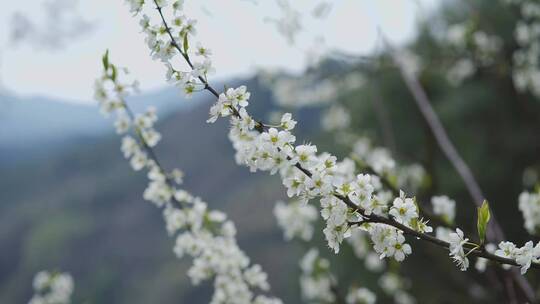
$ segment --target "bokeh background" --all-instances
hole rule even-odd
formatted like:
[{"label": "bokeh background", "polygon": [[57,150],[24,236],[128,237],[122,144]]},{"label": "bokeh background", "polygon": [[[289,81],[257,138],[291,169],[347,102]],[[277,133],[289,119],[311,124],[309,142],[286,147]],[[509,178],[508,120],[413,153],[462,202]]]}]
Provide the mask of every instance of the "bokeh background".
[{"label": "bokeh background", "polygon": [[[192,287],[185,273],[190,261],[175,259],[160,212],[142,199],[146,176],[134,173],[119,151],[119,141],[110,122],[101,117],[92,99],[93,79],[99,74],[101,53],[108,47],[114,62],[129,68],[142,85],[142,93],[129,101],[136,111],[155,104],[161,117],[157,129],[165,135],[157,150],[166,167],[179,167],[186,173],[185,188],[205,199],[212,207],[227,212],[238,226],[240,247],[268,272],[274,293],[289,303],[300,302],[297,262],[306,245],[285,242],[272,214],[275,201],[286,197],[278,178],[252,173],[234,163],[232,148],[226,136],[227,124],[207,125],[205,121],[212,98],[204,93],[186,101],[179,90],[165,85],[161,64],[152,62],[137,25],[121,1],[73,1],[53,0],[16,2],[0,0],[0,251],[0,303],[24,303],[32,296],[31,281],[35,273],[46,268],[71,272],[76,282],[74,303],[207,303],[211,285]],[[245,83],[251,92],[254,116],[270,118],[278,112],[291,111],[299,121],[298,137],[343,157],[350,152],[347,142],[323,124],[327,116],[340,105],[350,117],[349,130],[370,139],[374,144],[386,147],[401,164],[421,163],[428,177],[417,195],[420,199],[443,193],[457,199],[458,223],[474,232],[475,212],[461,180],[439,150],[385,46],[384,38],[400,50],[400,56],[416,71],[447,131],[480,183],[509,238],[519,243],[531,238],[524,229],[517,205],[518,193],[534,185],[540,164],[540,100],[529,93],[517,92],[510,74],[513,52],[517,47],[513,33],[518,12],[495,0],[416,1],[207,1],[190,1],[188,8],[199,21],[199,38],[213,50],[217,74],[209,78],[216,88]],[[403,264],[402,272],[411,279],[411,290],[420,303],[498,302],[501,296],[475,277],[458,272],[445,252],[413,241],[414,254]],[[450,49],[443,38],[450,25],[458,23],[499,37],[502,45],[488,65],[482,65],[458,83],[448,75],[457,58],[470,55],[475,46],[468,45],[462,50]],[[345,283],[359,277],[372,289],[378,290],[376,279],[356,263],[349,247],[338,260],[320,241],[323,233],[317,233],[316,243]]]}]

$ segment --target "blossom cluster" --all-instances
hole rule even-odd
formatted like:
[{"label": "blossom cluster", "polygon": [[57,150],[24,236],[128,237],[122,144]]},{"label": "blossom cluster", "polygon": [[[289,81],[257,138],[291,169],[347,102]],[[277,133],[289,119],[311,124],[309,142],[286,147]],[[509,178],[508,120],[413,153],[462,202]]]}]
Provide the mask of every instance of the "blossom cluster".
[{"label": "blossom cluster", "polygon": [[[357,163],[364,163],[360,165],[372,166],[377,168],[382,171],[379,162],[395,164],[397,165],[387,166],[385,171],[380,173],[394,180],[393,176],[395,176],[396,184],[401,187],[406,187],[410,189],[416,189],[420,187],[425,175],[423,168],[415,164],[408,166],[398,166],[390,156],[389,152],[385,149],[380,147],[372,147],[371,143],[368,138],[362,137],[358,138],[352,134],[347,133],[348,124],[338,128],[329,128],[328,131],[338,132],[335,137],[344,140],[347,146],[352,141],[353,154],[352,152],[351,157],[358,160]],[[371,242],[370,235],[366,230],[367,225],[364,229],[353,229],[350,236],[346,240],[352,248],[357,258],[364,261],[364,267],[371,272],[378,273],[382,272],[379,280],[379,284],[384,292],[390,297],[394,298],[395,303],[407,304],[415,303],[415,299],[405,291],[408,285],[406,280],[400,277],[396,272],[396,266],[386,270],[386,262],[380,259],[377,253],[369,249]],[[356,293],[363,294],[370,294],[363,288],[351,288],[349,298],[355,298]],[[345,107],[335,103],[331,108],[339,107],[343,113],[347,113]],[[386,195],[389,199],[392,195],[390,191],[380,191],[378,195]],[[294,202],[288,207],[294,209],[298,208],[298,203]],[[304,204],[301,208],[314,208],[308,204]],[[288,223],[294,226],[294,219],[291,217]],[[455,212],[448,207],[443,209],[444,211]],[[325,116],[323,116],[322,121],[324,129]],[[287,229],[287,225],[280,225],[283,229]],[[278,218],[278,222],[287,222],[282,219]],[[281,208],[287,208],[286,205],[281,204]],[[365,301],[370,301],[369,295]],[[409,202],[412,199],[404,199]],[[437,214],[442,217],[444,214]],[[320,211],[324,214],[325,210]],[[306,223],[307,226],[313,226]],[[376,157],[380,155],[384,157]]]},{"label": "blossom cluster", "polygon": [[[436,232],[436,237],[449,243],[450,247],[450,255],[462,271],[469,268],[469,261],[463,247],[466,244],[476,246],[472,243],[468,243],[469,239],[464,237],[464,233],[459,229],[453,231],[444,227],[437,227]],[[525,225],[534,226],[540,222],[538,213],[540,211],[540,196],[533,193],[524,192],[520,197],[520,206],[525,218]],[[442,196],[435,196],[431,198],[431,202],[433,209],[433,214],[439,217],[447,223],[452,224],[454,223],[456,211],[456,202],[444,195]],[[384,148],[372,148],[370,141],[366,138],[360,138],[355,142],[352,157],[359,158],[364,155],[363,160],[368,166],[379,167],[376,162],[369,162],[370,158],[365,155],[370,155],[371,151],[378,149],[383,149],[385,156],[380,163],[394,163],[389,154]],[[358,233],[356,237],[349,239],[354,249],[357,256],[365,256],[366,246],[361,233]],[[381,174],[386,174],[386,176],[396,175],[398,171],[393,164],[392,166],[386,166],[386,170],[379,169]],[[483,272],[487,264],[488,260],[484,258],[478,258],[475,267],[479,272]],[[371,262],[367,254],[366,263],[368,269],[375,269],[379,266]],[[495,245],[486,243],[485,247],[487,252],[491,253],[495,253]],[[516,261],[519,256],[515,252],[513,256],[503,255]],[[403,186],[405,179],[400,181],[398,174],[398,185]],[[413,213],[415,211],[410,207],[409,212]],[[398,205],[405,205],[400,200]],[[432,228],[427,228],[430,232]],[[421,177],[416,179],[420,181]],[[538,212],[534,212],[538,208]]]},{"label": "blossom cluster", "polygon": [[[260,80],[263,85],[271,89],[273,97],[277,104],[286,108],[297,108],[330,104],[336,101],[341,93],[352,89],[356,89],[364,85],[366,81],[363,75],[354,71],[341,76],[338,80],[322,75],[304,75],[298,76],[272,72],[268,72],[262,73]],[[341,124],[337,120],[333,120],[331,124]],[[343,117],[341,113],[336,113],[340,115],[334,118]]]},{"label": "blossom cluster", "polygon": [[[330,270],[330,264],[328,260],[320,256],[317,249],[311,248],[300,261],[300,266],[302,271],[300,283],[303,299],[309,302],[322,303],[335,303],[338,295],[336,294],[337,280]],[[381,288],[388,296],[392,296],[395,303],[402,304],[411,304],[416,302],[413,297],[404,291],[406,282],[397,275],[389,272],[383,275],[379,280],[379,284]],[[348,304],[371,304],[376,303],[377,299],[376,294],[367,288],[361,287],[351,286],[345,296],[345,302]]]},{"label": "blossom cluster", "polygon": [[352,151],[351,156],[355,159],[359,160],[364,164],[372,168],[377,174],[382,175],[389,174],[395,172],[396,166],[396,161],[392,158],[389,150],[385,148],[381,147],[374,147],[369,139],[365,137],[360,138],[356,138],[354,142]]},{"label": "blossom cluster", "polygon": [[[323,112],[321,119],[321,126],[323,130],[334,132],[337,143],[341,144],[351,149],[350,158],[354,160],[361,169],[368,169],[373,172],[378,176],[393,181],[393,186],[396,188],[406,189],[411,192],[415,192],[424,185],[426,178],[426,173],[424,169],[421,165],[415,163],[407,165],[399,165],[392,157],[390,150],[384,147],[374,145],[368,137],[357,135],[350,127],[352,119],[345,105],[335,102]],[[357,72],[350,72],[345,75],[343,81],[350,84],[339,86],[345,91],[349,91],[353,88],[357,89],[365,84],[365,76]],[[380,192],[378,196],[387,195],[391,196],[390,192]]]},{"label": "blossom cluster", "polygon": [[70,274],[66,273],[53,273],[46,271],[40,271],[35,276],[33,282],[34,294],[28,304],[67,304],[71,302],[71,298],[74,288],[73,280]]},{"label": "blossom cluster", "polygon": [[388,272],[379,277],[379,285],[386,295],[393,297],[395,304],[410,304],[417,303],[415,299],[412,295],[405,291],[410,283],[409,281],[392,272]]},{"label": "blossom cluster", "polygon": [[339,105],[333,105],[325,112],[321,120],[321,125],[323,130],[330,131],[341,130],[347,128],[350,124],[351,119],[350,115],[344,107]]},{"label": "blossom cluster", "polygon": [[431,198],[431,203],[433,207],[433,213],[441,218],[448,223],[453,223],[455,218],[455,214],[456,202],[448,197],[444,195],[440,196],[435,196]]},{"label": "blossom cluster", "polygon": [[349,304],[372,304],[376,303],[376,299],[377,299],[376,295],[371,291],[368,289],[364,287],[359,287],[361,288],[351,288],[349,292],[346,297],[346,303]]},{"label": "blossom cluster", "polygon": [[304,241],[308,241],[312,238],[314,231],[313,223],[318,219],[317,210],[313,205],[303,204],[297,201],[290,202],[288,204],[282,201],[277,201],[274,210],[274,214],[280,227],[284,232],[285,239],[290,240],[296,237]]},{"label": "blossom cluster", "polygon": [[379,272],[385,269],[385,260],[381,260],[378,254],[372,250],[370,250],[371,241],[369,235],[366,231],[359,229],[354,229],[351,233],[350,237],[346,239],[347,243],[351,246],[356,257],[361,260],[364,260],[364,267],[368,270],[372,272]]},{"label": "blossom cluster", "polygon": [[399,262],[403,261],[407,255],[411,254],[412,250],[410,245],[405,243],[405,238],[403,235],[402,231],[390,227],[390,226],[382,224],[374,224],[367,230],[370,234],[371,239],[374,245],[374,250],[379,253],[381,258],[386,257],[394,257],[395,260]]},{"label": "blossom cluster", "polygon": [[540,98],[540,41],[540,5],[537,1],[531,0],[506,0],[506,2],[515,5],[519,8],[521,14],[521,18],[516,24],[514,31],[514,35],[519,47],[513,54],[513,70],[512,74],[514,83],[517,89],[522,92],[527,91]]},{"label": "blossom cluster", "polygon": [[524,225],[527,231],[531,234],[535,234],[540,226],[540,193],[522,192],[519,196],[518,200],[519,202],[519,208],[522,213],[524,220]]},{"label": "blossom cluster", "polygon": [[335,278],[329,270],[330,264],[327,259],[320,257],[318,250],[311,248],[300,261],[300,266],[302,273],[300,279],[300,284],[302,296],[303,299],[309,302],[334,303],[336,299],[336,296],[332,289],[336,282]]},{"label": "blossom cluster", "polygon": [[[390,150],[384,147],[374,145],[368,137],[355,135],[351,130],[339,130],[340,132],[336,133],[336,142],[345,146],[351,149],[350,158],[355,160],[360,169],[367,169],[379,177],[384,178],[391,183],[394,188],[406,189],[411,192],[416,192],[423,187],[427,176],[425,170],[420,164],[414,163],[405,165],[399,164],[392,156]],[[381,191],[378,196],[388,196],[389,201],[393,193],[389,191]]]},{"label": "blossom cluster", "polygon": [[[207,75],[215,72],[210,57],[213,54],[211,50],[198,43],[194,47],[189,45],[189,38],[195,36],[197,32],[195,20],[187,18],[182,14],[184,5],[184,0],[174,1],[170,6],[167,0],[152,1],[146,0],[127,0],[131,8],[131,12],[137,15],[141,15],[139,23],[142,30],[146,36],[145,41],[152,54],[152,59],[162,61],[167,68],[166,77],[169,82],[177,86],[181,87],[187,98],[191,97],[193,93],[204,89]],[[189,56],[187,55],[195,56],[200,59],[192,63],[190,60],[188,69],[174,66],[172,59],[178,56]],[[165,24],[160,21],[153,20],[149,15],[140,13],[145,9],[145,3],[146,7],[150,6],[159,8],[160,15],[167,19]],[[169,6],[171,7],[172,14],[169,14],[165,17],[166,12],[160,9]]]},{"label": "blossom cluster", "polygon": [[498,36],[489,34],[479,29],[470,21],[451,25],[447,30],[445,40],[460,56],[458,60],[451,66],[447,73],[447,77],[450,83],[456,86],[460,84],[467,78],[475,73],[478,67],[486,67],[492,65],[496,60],[496,58],[502,46],[502,41]]},{"label": "blossom cluster", "polygon": [[533,262],[536,263],[540,262],[540,242],[535,246],[532,241],[528,241],[522,247],[518,247],[513,243],[508,241],[504,241],[499,243],[498,248],[495,252],[496,255],[514,260],[518,264],[521,266],[521,273],[525,274],[530,267]]},{"label": "blossom cluster", "polygon": [[[306,253],[301,263],[302,273],[301,279],[302,293],[305,299],[325,302],[333,298],[329,284],[333,281],[337,283],[337,279],[330,276],[330,266],[327,260],[319,257],[317,249],[312,249]],[[284,230],[286,240],[297,238],[303,241],[308,241],[312,239],[314,221],[317,219],[315,207],[308,204],[302,204],[297,201],[293,201],[288,204],[278,201],[274,210],[279,226]],[[369,235],[365,230],[355,229],[347,240],[357,257],[365,261],[365,269],[379,274],[385,267],[385,261],[379,259],[379,255],[369,250]],[[415,299],[405,291],[407,287],[407,281],[400,277],[397,273],[388,271],[380,274],[379,284],[384,292],[389,296],[394,298],[395,303],[404,304],[410,304],[415,303]],[[365,288],[351,287],[345,299],[347,303],[373,303],[376,298],[375,294]],[[313,269],[319,267],[319,271],[315,273]],[[313,267],[313,263],[319,263],[317,267]]]},{"label": "blossom cluster", "polygon": [[464,246],[470,240],[464,237],[464,234],[462,230],[456,227],[456,231],[451,233],[448,235],[449,249],[450,253],[449,254],[459,267],[461,271],[467,270],[469,266],[469,261],[466,254],[465,255]]},{"label": "blossom cluster", "polygon": [[[104,75],[96,81],[96,97],[100,103],[102,109],[107,109],[106,114],[114,114],[117,132],[124,135],[121,148],[124,155],[130,162],[134,170],[146,169],[149,182],[142,196],[162,209],[168,233],[176,238],[174,252],[179,259],[187,255],[193,259],[193,264],[187,273],[193,284],[198,284],[202,281],[213,279],[215,290],[210,303],[237,303],[280,304],[280,300],[260,295],[255,297],[253,289],[264,291],[269,289],[267,278],[260,265],[250,263],[250,260],[239,247],[235,238],[236,232],[235,226],[222,212],[209,209],[207,203],[180,188],[183,175],[178,168],[167,173],[161,166],[152,149],[162,136],[153,128],[157,118],[155,109],[150,109],[142,114],[133,114],[124,101],[129,92],[119,80],[118,68],[108,62],[108,54],[104,58]],[[126,135],[131,130],[134,136]]]},{"label": "blossom cluster", "polygon": [[[363,217],[373,214],[384,216],[388,214],[388,202],[378,197],[376,192],[382,188],[378,177],[365,174],[354,175],[355,169],[354,162],[347,160],[337,163],[337,158],[327,153],[317,154],[317,147],[310,144],[295,145],[296,138],[291,132],[296,123],[288,112],[283,115],[280,126],[270,127],[261,132],[255,129],[256,121],[248,115],[246,109],[247,101],[242,105],[236,101],[236,95],[231,93],[239,89],[230,89],[225,93],[221,94],[219,100],[211,109],[211,121],[214,121],[215,113],[220,116],[231,116],[231,128],[229,136],[236,151],[236,159],[238,163],[249,167],[253,172],[259,170],[268,171],[272,174],[278,172],[286,189],[288,197],[294,197],[303,202],[316,198],[320,198],[321,214],[326,223],[324,233],[329,247],[338,253],[341,242],[351,234],[350,222],[362,221]],[[411,222],[417,219],[418,212],[404,214],[396,213],[391,215],[397,218],[407,225],[415,225]],[[398,243],[403,244],[404,240],[402,235],[396,231],[396,239],[388,238],[386,245],[390,248]],[[362,214],[354,211],[343,201],[343,197],[347,197],[356,208],[363,210]],[[412,208],[416,211],[416,205],[395,206],[403,212]],[[398,198],[393,204],[398,204],[403,198]],[[240,88],[241,94],[245,94],[244,88]],[[215,106],[223,111],[214,111]],[[401,255],[397,254],[397,258],[402,260]],[[389,226],[385,229],[395,230]],[[236,111],[238,116],[231,115]]]},{"label": "blossom cluster", "polygon": [[[521,268],[521,273],[525,274],[530,267],[532,263],[536,263],[540,262],[540,242],[535,246],[532,241],[528,241],[521,247],[517,247],[513,242],[507,241],[501,241],[497,247],[493,244],[486,244],[485,248],[488,253],[515,261]],[[465,237],[463,231],[457,227],[455,231],[440,227],[437,227],[437,238],[449,242],[449,247],[450,255],[462,271],[467,270],[470,264],[468,256],[478,245],[469,242],[469,239]],[[478,258],[475,267],[479,272],[484,272],[488,260],[484,258]],[[465,252],[465,245],[473,245],[469,252]],[[503,265],[504,268],[508,268],[510,265]]]}]

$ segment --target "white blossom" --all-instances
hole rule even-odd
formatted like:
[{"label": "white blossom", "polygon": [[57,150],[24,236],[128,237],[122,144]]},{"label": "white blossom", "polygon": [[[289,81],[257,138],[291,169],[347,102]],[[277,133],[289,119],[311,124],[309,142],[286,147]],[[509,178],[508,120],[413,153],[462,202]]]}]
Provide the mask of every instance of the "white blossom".
[{"label": "white blossom", "polygon": [[534,246],[532,241],[527,241],[523,247],[514,249],[514,254],[515,260],[521,267],[521,274],[525,274],[530,267],[532,262],[536,262],[535,263],[539,262],[540,254],[540,243]]},{"label": "white blossom", "polygon": [[393,204],[389,212],[389,214],[393,216],[395,220],[401,223],[408,225],[412,219],[414,219],[418,217],[417,207],[412,198],[406,198],[404,192],[400,190],[400,197],[394,199]]},{"label": "white blossom", "polygon": [[454,200],[451,199],[446,196],[435,196],[431,198],[431,202],[433,206],[433,214],[440,216],[445,220],[453,224],[455,217],[455,208],[456,204]]},{"label": "white blossom", "polygon": [[375,294],[367,288],[362,287],[360,288],[352,288],[348,293],[346,297],[346,303],[349,304],[372,304],[376,303],[377,298]]},{"label": "white blossom", "polygon": [[404,260],[406,255],[412,254],[412,250],[409,244],[405,244],[405,238],[401,233],[397,233],[395,236],[393,235],[390,236],[387,241],[387,247],[384,253],[385,257],[391,257],[393,256],[396,261],[400,262]]},{"label": "white blossom", "polygon": [[530,234],[535,234],[537,230],[540,226],[540,194],[527,192],[522,192],[519,196],[519,208],[522,213],[524,220],[524,225],[527,230]]},{"label": "white blossom", "polygon": [[292,119],[292,117],[291,113],[285,113],[281,118],[280,127],[284,129],[285,130],[293,130],[297,123],[296,121]]},{"label": "white blossom", "polygon": [[345,108],[341,106],[337,105],[333,105],[324,113],[321,122],[323,130],[330,131],[341,130],[348,127],[351,119],[349,114]]},{"label": "white blossom", "polygon": [[119,134],[124,134],[128,131],[130,127],[131,121],[127,115],[120,115],[114,124],[116,129],[116,133]]},{"label": "white blossom", "polygon": [[295,147],[295,155],[293,158],[293,162],[297,162],[298,163],[305,168],[310,168],[315,165],[316,165],[317,161],[316,155],[315,154],[317,151],[317,147],[312,145],[300,145]]},{"label": "white blossom", "polygon": [[195,55],[200,56],[204,56],[202,57],[208,58],[212,55],[212,51],[210,49],[203,47],[199,42],[196,47],[195,54]]},{"label": "white blossom", "polygon": [[323,231],[329,247],[333,250],[335,254],[339,253],[340,245],[344,239],[350,236],[351,232],[349,226],[347,222],[340,224],[336,224],[336,222],[331,221],[327,221],[327,224]]},{"label": "white blossom", "polygon": [[333,279],[332,275],[329,271],[329,261],[319,256],[318,250],[311,248],[300,261],[300,265],[302,272],[300,279],[300,285],[302,293],[302,298],[307,301],[324,302],[334,302],[335,296],[332,290],[332,283]]},{"label": "white blossom", "polygon": [[450,255],[459,267],[461,271],[466,271],[469,266],[469,261],[464,252],[463,246],[468,242],[468,238],[464,237],[463,231],[457,228],[455,232],[449,234],[448,238]]},{"label": "white blossom", "polygon": [[262,290],[267,290],[269,289],[269,285],[267,281],[267,274],[263,271],[261,266],[257,264],[256,264],[244,271],[244,276],[246,280],[247,283],[254,287],[260,288]]},{"label": "white blossom", "polygon": [[205,77],[209,74],[211,74],[216,70],[212,67],[212,63],[210,59],[206,59],[202,62],[195,62],[193,65],[193,69],[191,73],[192,77]]},{"label": "white blossom", "polygon": [[370,233],[371,239],[373,243],[373,247],[376,252],[380,254],[380,258],[389,257],[393,257],[397,262],[403,261],[406,256],[412,253],[412,249],[409,244],[405,244],[405,239],[402,232],[390,226],[382,224],[374,224],[369,228],[368,232]]},{"label": "white blossom", "polygon": [[284,232],[285,238],[288,240],[297,237],[305,241],[311,240],[314,230],[314,222],[317,218],[317,211],[315,207],[295,201],[288,204],[278,200],[274,208],[274,214],[277,220],[278,224]]},{"label": "white blossom", "polygon": [[126,0],[130,7],[130,12],[133,13],[139,13],[141,10],[143,6],[145,1],[143,0]]},{"label": "white blossom", "polygon": [[53,273],[46,271],[40,271],[35,276],[33,281],[34,293],[33,297],[30,299],[29,304],[68,304],[71,302],[71,298],[74,288],[74,283],[70,274],[66,273]]}]

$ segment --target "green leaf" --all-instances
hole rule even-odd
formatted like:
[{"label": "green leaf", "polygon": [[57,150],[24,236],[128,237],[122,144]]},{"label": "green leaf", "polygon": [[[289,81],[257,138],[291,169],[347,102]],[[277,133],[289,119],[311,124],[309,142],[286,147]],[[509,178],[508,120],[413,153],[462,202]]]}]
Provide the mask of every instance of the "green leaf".
[{"label": "green leaf", "polygon": [[420,210],[416,197],[417,196],[413,197],[413,202],[416,208],[416,211],[419,216],[420,214]]},{"label": "green leaf", "polygon": [[189,47],[188,37],[187,33],[184,35],[183,44],[184,53],[187,54]]},{"label": "green leaf", "polygon": [[487,225],[490,219],[490,214],[489,205],[488,203],[485,199],[481,207],[478,208],[478,215],[477,226],[480,243],[483,244],[485,240]]},{"label": "green leaf", "polygon": [[116,66],[112,65],[110,65],[112,70],[111,79],[114,83],[116,80],[117,74],[117,70]]},{"label": "green leaf", "polygon": [[417,231],[419,230],[418,219],[419,218],[412,218],[409,223],[412,228]]},{"label": "green leaf", "polygon": [[109,51],[108,48],[102,58],[102,63],[105,71],[107,71],[109,67]]},{"label": "green leaf", "polygon": [[397,185],[398,181],[398,176],[396,175],[391,174],[387,174],[386,177],[390,184],[395,187]]}]

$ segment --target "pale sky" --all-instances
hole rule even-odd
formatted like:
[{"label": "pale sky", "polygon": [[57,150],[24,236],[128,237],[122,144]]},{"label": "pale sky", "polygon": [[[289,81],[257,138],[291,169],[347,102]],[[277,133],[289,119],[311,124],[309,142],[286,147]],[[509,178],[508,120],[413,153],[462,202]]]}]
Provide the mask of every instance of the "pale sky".
[{"label": "pale sky", "polygon": [[[198,19],[198,39],[213,51],[213,61],[217,73],[210,78],[218,79],[248,74],[259,68],[283,68],[293,71],[301,71],[306,65],[306,50],[314,44],[315,38],[324,37],[327,48],[341,50],[356,54],[366,54],[373,50],[377,37],[378,25],[392,42],[399,43],[412,37],[417,20],[433,8],[441,0],[330,0],[325,2],[332,3],[332,8],[325,20],[315,20],[311,15],[312,11],[322,0],[297,0],[289,1],[294,9],[302,12],[303,31],[299,35],[295,46],[289,45],[284,37],[279,34],[274,24],[264,21],[268,18],[276,19],[283,15],[274,0],[258,0],[256,6],[253,0],[187,0],[186,15]],[[129,67],[135,77],[139,79],[143,89],[154,89],[165,85],[162,63],[151,61],[136,19],[131,17],[123,0],[80,0],[79,10],[84,18],[95,22],[96,26],[92,32],[71,42],[65,48],[54,50],[41,49],[29,44],[14,46],[7,45],[12,13],[18,11],[32,18],[42,18],[42,0],[22,1],[0,0],[1,7],[0,16],[0,80],[3,88],[21,95],[42,95],[91,103],[93,81],[100,71],[100,56],[108,47],[112,55],[112,60],[119,65]]]}]

